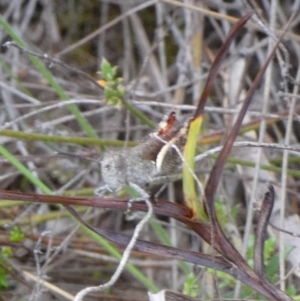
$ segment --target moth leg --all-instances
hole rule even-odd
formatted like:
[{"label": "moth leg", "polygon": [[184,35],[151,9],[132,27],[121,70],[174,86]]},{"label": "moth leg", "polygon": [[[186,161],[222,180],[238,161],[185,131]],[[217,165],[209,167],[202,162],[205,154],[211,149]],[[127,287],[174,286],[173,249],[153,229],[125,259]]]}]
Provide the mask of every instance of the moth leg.
[{"label": "moth leg", "polygon": [[102,185],[104,186],[97,187],[94,191],[94,195],[101,197],[105,196],[105,193],[108,192],[112,192],[112,191],[109,187],[108,185]]},{"label": "moth leg", "polygon": [[168,184],[169,183],[164,183],[154,195],[153,195],[155,203],[158,203],[158,199],[159,197],[166,188],[167,188]]},{"label": "moth leg", "polygon": [[139,220],[143,218],[145,214],[145,213],[140,212],[136,212],[132,213],[131,210],[132,204],[136,202],[146,202],[150,200],[150,196],[148,192],[138,185],[134,183],[130,182],[129,181],[129,186],[133,188],[140,196],[141,197],[129,199],[127,206],[126,217],[127,220],[133,220],[137,219]]},{"label": "moth leg", "polygon": [[150,196],[148,192],[138,185],[134,183],[130,182],[129,181],[129,186],[133,188],[140,196],[139,198],[135,198],[129,199],[127,208],[127,212],[130,212],[132,205],[135,202],[141,202],[145,201],[145,199],[149,200],[150,198]]}]

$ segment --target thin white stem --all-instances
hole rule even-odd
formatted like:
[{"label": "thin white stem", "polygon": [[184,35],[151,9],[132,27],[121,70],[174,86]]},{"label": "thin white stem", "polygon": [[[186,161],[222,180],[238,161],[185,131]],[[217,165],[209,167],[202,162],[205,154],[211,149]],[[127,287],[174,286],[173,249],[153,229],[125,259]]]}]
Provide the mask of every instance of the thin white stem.
[{"label": "thin white stem", "polygon": [[[287,170],[288,168],[289,150],[285,149],[283,153],[282,162],[281,185],[280,206],[279,211],[280,209],[279,227],[284,229],[285,211],[286,197],[287,179],[288,175]],[[285,243],[284,238],[285,234],[283,232],[279,232],[279,262],[280,286],[281,290],[285,291],[285,280],[284,282],[285,276]],[[292,123],[297,99],[293,97],[290,104],[290,108],[287,122],[285,138],[285,145],[289,145],[293,127]],[[299,86],[295,84],[293,91],[293,95],[297,95],[299,91]],[[295,81],[300,81],[300,68],[298,68],[297,76]]]},{"label": "thin white stem", "polygon": [[[247,208],[247,215],[242,247],[241,251],[241,255],[245,256],[248,248],[249,238],[252,230],[253,218],[253,208],[255,201],[261,165],[263,151],[260,147],[258,150],[256,163],[255,164],[255,169],[250,198]],[[273,63],[271,61],[267,68],[265,75],[265,81],[263,97],[263,102],[262,113],[265,114],[268,112],[269,106],[269,99],[271,87],[272,75]],[[275,28],[276,14],[277,0],[272,0],[271,6],[270,17],[270,31],[273,32]],[[266,129],[266,120],[262,119],[261,121],[258,139],[259,143],[263,143],[265,135]],[[273,46],[274,42],[273,37],[269,34],[268,41],[269,39],[267,55],[271,53]],[[241,282],[238,282],[235,288],[234,298],[238,298],[240,294],[241,286]]]},{"label": "thin white stem", "polygon": [[126,263],[127,263],[132,250],[137,241],[138,237],[142,230],[145,224],[149,221],[153,214],[153,207],[149,199],[149,197],[146,197],[142,199],[146,202],[148,209],[147,213],[144,217],[137,225],[135,229],[132,237],[124,252],[119,264],[115,272],[111,278],[107,283],[92,287],[88,287],[82,290],[77,293],[74,299],[74,301],[80,301],[88,294],[94,292],[99,292],[111,287],[112,286],[116,283],[125,267]]}]

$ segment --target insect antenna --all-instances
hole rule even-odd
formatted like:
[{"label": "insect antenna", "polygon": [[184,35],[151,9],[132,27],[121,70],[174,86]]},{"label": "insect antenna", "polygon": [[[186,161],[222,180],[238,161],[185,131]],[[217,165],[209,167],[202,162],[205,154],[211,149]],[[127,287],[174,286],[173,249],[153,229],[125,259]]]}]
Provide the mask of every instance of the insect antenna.
[{"label": "insect antenna", "polygon": [[56,154],[59,155],[71,158],[77,158],[90,161],[93,162],[95,162],[99,164],[100,166],[100,162],[99,160],[84,156],[79,154],[66,152],[62,151],[55,151]]}]

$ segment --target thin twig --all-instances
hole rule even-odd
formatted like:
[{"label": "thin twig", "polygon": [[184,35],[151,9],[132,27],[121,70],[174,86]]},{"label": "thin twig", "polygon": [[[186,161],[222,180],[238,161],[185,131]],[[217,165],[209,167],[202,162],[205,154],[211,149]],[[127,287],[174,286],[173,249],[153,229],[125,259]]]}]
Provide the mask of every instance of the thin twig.
[{"label": "thin twig", "polygon": [[[280,207],[280,213],[279,222],[280,228],[283,228],[285,217],[286,199],[287,195],[286,191],[288,182],[288,173],[287,173],[289,158],[289,150],[287,149],[283,151],[282,163],[281,184]],[[295,97],[293,97],[290,104],[289,113],[286,128],[284,143],[286,144],[290,143],[293,127],[293,120],[294,112],[297,100]],[[281,231],[279,234],[279,263],[280,267],[279,271],[280,275],[280,279],[284,280],[285,274],[285,259],[286,255],[285,246],[284,235]],[[293,95],[298,95],[299,90],[299,86],[295,85],[293,91]],[[298,67],[297,75],[296,78],[296,82],[300,80],[300,68]],[[281,281],[280,286],[281,290],[285,290],[285,281]]]},{"label": "thin twig", "polygon": [[[253,142],[244,141],[240,142],[235,142],[232,147],[250,147],[267,148],[283,150],[295,151],[300,153],[300,148],[287,145],[277,144],[267,143]],[[195,157],[195,161],[197,162],[202,160],[207,157],[219,152],[222,150],[223,146],[220,146],[213,148]]]},{"label": "thin twig", "polygon": [[52,284],[44,280],[39,279],[38,277],[26,271],[23,271],[23,273],[24,277],[36,282],[39,281],[39,283],[51,291],[56,293],[58,294],[67,300],[73,300],[74,296]]},{"label": "thin twig", "polygon": [[97,286],[92,287],[88,287],[82,290],[77,293],[74,299],[74,301],[80,301],[84,298],[83,297],[90,293],[95,292],[100,292],[114,285],[119,278],[127,263],[132,250],[134,247],[138,238],[139,234],[141,233],[142,229],[147,222],[149,221],[153,214],[153,207],[147,195],[147,197],[143,198],[143,199],[147,205],[148,209],[147,213],[141,221],[136,226],[132,237],[124,252],[119,264],[115,272],[111,278],[107,283]]},{"label": "thin twig", "polygon": [[79,69],[70,66],[59,59],[55,58],[52,57],[45,53],[43,54],[37,53],[23,47],[12,41],[8,41],[3,44],[3,47],[8,47],[6,48],[14,47],[29,55],[35,56],[35,57],[44,59],[50,62],[50,64],[49,68],[51,68],[53,63],[54,64],[61,66],[66,69],[70,71],[78,74],[82,76],[93,83],[97,87],[102,91],[103,91],[103,89],[99,83],[91,76],[85,72]]}]

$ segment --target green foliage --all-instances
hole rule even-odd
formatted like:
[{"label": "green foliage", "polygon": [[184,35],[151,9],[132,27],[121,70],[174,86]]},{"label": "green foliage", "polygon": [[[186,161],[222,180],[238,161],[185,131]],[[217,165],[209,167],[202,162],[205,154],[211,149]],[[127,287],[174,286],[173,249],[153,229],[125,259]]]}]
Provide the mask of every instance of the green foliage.
[{"label": "green foliage", "polygon": [[104,81],[100,81],[100,86],[101,84],[104,88],[105,98],[105,102],[117,108],[121,108],[125,91],[122,85],[121,86],[122,80],[122,78],[118,77],[117,76],[117,67],[113,67],[107,60],[103,58],[101,65],[101,75]]},{"label": "green foliage", "polygon": [[[276,251],[277,246],[276,245],[276,239],[275,237],[271,237],[267,239],[266,239],[265,243],[264,252],[264,263],[266,276],[269,280],[269,281],[274,283],[274,282],[278,281],[279,259],[279,255]],[[252,234],[249,238],[249,242],[247,254],[247,260],[248,264],[252,267],[254,266],[253,258],[254,254],[254,250],[255,238]],[[291,249],[287,247],[285,254],[287,256]]]},{"label": "green foliage", "polygon": [[193,297],[197,297],[199,290],[200,286],[199,281],[193,272],[190,272],[187,276],[187,277],[184,284],[183,290],[183,294]]},{"label": "green foliage", "polygon": [[234,206],[232,209],[231,207],[229,212],[228,210],[228,206],[225,203],[218,199],[216,199],[215,203],[216,213],[219,221],[221,225],[225,225],[225,224],[230,222],[229,216],[231,216],[233,218],[237,215],[238,211],[238,206]]},{"label": "green foliage", "polygon": [[117,77],[117,67],[111,65],[107,60],[103,58],[101,65],[101,72],[100,72],[102,79],[98,81],[98,84],[103,87],[105,96],[105,103],[109,104],[119,109],[123,106],[132,113],[132,115],[141,120],[145,124],[152,128],[156,128],[156,125],[150,120],[141,112],[136,108],[128,102],[124,100],[125,90],[122,84],[122,78]]},{"label": "green foliage", "polygon": [[14,226],[12,230],[10,232],[10,241],[13,242],[19,242],[23,240],[25,236],[23,232],[22,232],[18,226]]},{"label": "green foliage", "polygon": [[[230,275],[224,272],[218,271],[211,269],[209,269],[211,273],[212,273],[217,276],[218,280],[218,288],[220,289],[224,289],[225,292],[223,296],[225,298],[229,298],[229,299],[233,298],[234,294],[234,288],[236,284],[236,279]],[[246,299],[250,297],[252,298],[250,299],[256,299],[257,297],[257,293],[255,292],[250,288],[244,285],[243,284],[241,290],[240,295],[240,299]],[[264,297],[260,296],[259,296],[260,299]]]},{"label": "green foliage", "polygon": [[5,246],[1,248],[1,255],[5,258],[10,258],[12,256],[13,252],[11,247],[9,247]]},{"label": "green foliage", "polygon": [[290,296],[293,297],[295,297],[297,293],[297,291],[294,285],[292,284],[287,287],[285,292]]},{"label": "green foliage", "polygon": [[99,270],[95,271],[94,271],[92,275],[93,279],[97,280],[101,279],[102,276],[102,272]]},{"label": "green foliage", "polygon": [[[279,269],[279,253],[277,252],[272,252],[272,253],[268,260],[267,258],[265,261],[265,269],[267,278],[271,281],[269,282],[274,282],[278,281],[278,277],[277,277]],[[285,256],[286,258],[291,251],[293,247],[289,247],[285,249]]]},{"label": "green foliage", "polygon": [[117,67],[113,67],[107,60],[103,58],[101,66],[101,72],[104,79],[108,81],[113,81],[116,77],[116,73]]},{"label": "green foliage", "polygon": [[[0,266],[0,292],[3,289],[7,288],[9,284],[8,281],[7,277],[7,273],[5,269]],[[2,263],[1,261],[0,259],[0,263]]]},{"label": "green foliage", "polygon": [[218,285],[219,288],[224,288],[233,287],[235,284],[235,279],[230,275],[224,272],[219,271],[211,269],[208,269],[209,271],[215,275],[216,275],[219,280]]},{"label": "green foliage", "polygon": [[1,250],[0,255],[1,253],[0,260],[0,291],[8,287],[9,283],[7,276],[7,271],[8,273],[9,268],[7,264],[6,259],[10,258],[12,255],[12,249],[9,247],[2,247]]},{"label": "green foliage", "polygon": [[[264,262],[265,272],[266,276],[270,282],[274,283],[278,281],[279,261],[279,255],[277,251],[276,239],[275,237],[271,237],[265,240],[264,255]],[[218,277],[218,284],[219,288],[225,288],[226,290],[231,287],[234,287],[237,281],[231,276],[223,272],[208,269]],[[253,258],[254,254],[255,236],[251,235],[248,242],[247,258],[247,262],[253,269],[254,265]],[[253,290],[248,287],[243,285],[241,291],[240,297],[243,299],[247,299],[251,296],[252,300],[254,298],[253,294],[257,294]],[[291,285],[287,288],[286,293],[295,298],[296,292],[295,287]],[[233,291],[229,292],[231,293],[225,294],[226,298],[233,298]],[[285,254],[287,256],[291,250],[291,248],[287,248]],[[221,209],[221,213],[219,210],[218,214],[224,216]],[[221,204],[217,208],[222,209]],[[264,299],[264,297],[260,296],[258,297]],[[223,217],[220,218],[223,219]]]}]

